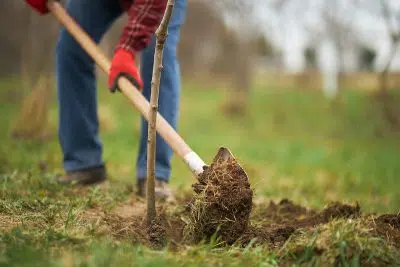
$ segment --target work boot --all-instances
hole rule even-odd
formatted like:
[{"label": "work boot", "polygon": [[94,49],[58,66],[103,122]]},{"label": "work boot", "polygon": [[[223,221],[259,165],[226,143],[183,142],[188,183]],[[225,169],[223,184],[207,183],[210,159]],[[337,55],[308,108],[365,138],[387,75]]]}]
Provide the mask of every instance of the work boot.
[{"label": "work boot", "polygon": [[[174,201],[174,196],[172,190],[168,184],[168,183],[162,180],[156,179],[155,182],[155,198],[158,200],[165,201],[169,202]],[[146,179],[139,179],[138,182],[138,194],[139,196],[144,198],[146,197],[147,187]]]},{"label": "work boot", "polygon": [[57,181],[61,184],[68,185],[66,184],[75,185],[92,185],[100,183],[106,180],[107,178],[106,169],[103,165],[99,167],[89,168],[88,169],[70,172],[67,172],[65,176],[61,176],[57,177]]}]

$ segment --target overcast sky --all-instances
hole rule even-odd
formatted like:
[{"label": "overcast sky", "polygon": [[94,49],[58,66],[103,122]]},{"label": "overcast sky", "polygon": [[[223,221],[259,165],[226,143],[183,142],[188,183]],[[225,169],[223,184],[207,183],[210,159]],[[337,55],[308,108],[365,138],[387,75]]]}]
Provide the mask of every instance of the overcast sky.
[{"label": "overcast sky", "polygon": [[[283,46],[288,42],[292,43],[297,42],[301,43],[310,38],[305,35],[312,34],[330,34],[326,19],[329,14],[335,21],[339,22],[354,32],[360,35],[360,39],[376,38],[378,35],[387,34],[386,22],[383,20],[380,0],[247,0],[246,2],[240,1],[243,5],[252,6],[251,8],[242,9],[238,8],[238,12],[232,12],[224,16],[228,24],[234,29],[241,31],[242,35],[261,32],[277,47]],[[385,0],[388,4],[393,14],[400,14],[400,0]],[[397,17],[397,23],[392,23],[400,28],[400,17]],[[236,0],[229,0],[233,3]],[[252,13],[248,13],[250,9]]]}]

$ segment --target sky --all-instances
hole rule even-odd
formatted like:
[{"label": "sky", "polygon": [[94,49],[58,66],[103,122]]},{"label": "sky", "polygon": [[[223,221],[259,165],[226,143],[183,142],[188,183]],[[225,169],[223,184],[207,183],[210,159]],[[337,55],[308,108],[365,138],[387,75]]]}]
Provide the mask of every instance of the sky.
[{"label": "sky", "polygon": [[[260,33],[266,37],[276,51],[282,54],[285,71],[294,73],[304,71],[306,64],[303,51],[308,47],[312,47],[316,50],[318,68],[324,73],[324,90],[329,94],[334,94],[337,87],[337,79],[339,70],[350,71],[358,70],[358,57],[359,47],[363,46],[376,52],[375,70],[381,70],[388,60],[392,46],[386,21],[382,11],[381,0],[246,0],[245,4],[253,3],[253,8],[246,8],[252,13],[246,13],[240,8],[230,14],[224,14],[227,25],[236,30],[244,37]],[[400,32],[400,0],[382,0],[388,5],[391,15],[391,21],[394,28]],[[391,70],[400,71],[400,50],[393,60]],[[339,41],[344,45],[338,46]]]},{"label": "sky", "polygon": [[[257,7],[254,11],[254,21],[258,22],[263,34],[271,43],[277,51],[283,52],[287,65],[288,70],[294,72],[303,70],[304,64],[304,59],[300,58],[298,51],[308,46],[319,47],[321,54],[331,54],[322,57],[321,62],[328,64],[334,60],[338,55],[329,48],[335,40],[335,32],[339,28],[332,25],[340,25],[341,34],[346,33],[345,37],[381,54],[377,56],[377,67],[384,65],[390,49],[390,41],[386,21],[382,15],[382,8],[380,0],[267,0],[257,1]],[[400,32],[400,0],[384,0],[389,6],[392,17],[392,26]],[[400,69],[400,59],[393,66]]]}]

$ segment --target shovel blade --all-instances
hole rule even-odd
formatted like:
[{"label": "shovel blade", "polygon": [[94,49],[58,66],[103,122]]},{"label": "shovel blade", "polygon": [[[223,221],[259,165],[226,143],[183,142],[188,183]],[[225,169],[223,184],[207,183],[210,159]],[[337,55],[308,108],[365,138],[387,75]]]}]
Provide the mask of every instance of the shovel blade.
[{"label": "shovel blade", "polygon": [[236,160],[235,158],[230,151],[230,150],[224,147],[220,147],[218,151],[218,152],[214,158],[213,162],[221,161],[220,162],[234,161]]},{"label": "shovel blade", "polygon": [[230,151],[230,150],[224,147],[220,147],[218,151],[211,164],[212,169],[217,170],[224,176],[226,175],[232,177],[236,177],[240,176],[243,180],[243,178],[247,180],[248,180],[248,175]]}]

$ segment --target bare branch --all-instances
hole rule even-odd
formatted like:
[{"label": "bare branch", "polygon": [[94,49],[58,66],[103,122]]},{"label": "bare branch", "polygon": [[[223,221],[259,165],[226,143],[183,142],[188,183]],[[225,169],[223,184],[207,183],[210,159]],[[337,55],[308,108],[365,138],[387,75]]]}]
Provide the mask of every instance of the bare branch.
[{"label": "bare branch", "polygon": [[148,175],[147,182],[147,222],[149,226],[156,216],[155,197],[155,166],[156,144],[156,121],[158,109],[158,103],[159,91],[161,72],[163,68],[162,63],[164,45],[168,34],[168,27],[175,2],[174,0],[168,0],[167,6],[162,20],[156,32],[156,42],[151,88],[151,94],[149,115],[148,140],[147,177]]},{"label": "bare branch", "polygon": [[387,28],[389,35],[392,39],[392,42],[396,37],[397,33],[395,28],[391,22],[391,16],[389,7],[386,1],[387,0],[382,0],[380,1],[382,9],[382,13],[387,25]]},{"label": "bare branch", "polygon": [[[399,40],[400,34],[400,32],[397,31],[395,26],[391,23],[391,16],[390,9],[386,1],[385,0],[381,0],[382,13],[387,25],[387,29],[391,42],[391,51],[390,51],[388,60],[383,70],[382,71],[382,76],[386,76],[386,74],[389,70],[393,59],[397,51],[398,46],[400,39]],[[382,80],[383,80],[387,79],[383,77]],[[385,90],[387,89],[385,88],[381,88]],[[386,82],[383,83],[386,84]]]}]

